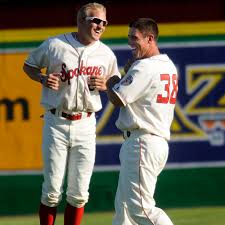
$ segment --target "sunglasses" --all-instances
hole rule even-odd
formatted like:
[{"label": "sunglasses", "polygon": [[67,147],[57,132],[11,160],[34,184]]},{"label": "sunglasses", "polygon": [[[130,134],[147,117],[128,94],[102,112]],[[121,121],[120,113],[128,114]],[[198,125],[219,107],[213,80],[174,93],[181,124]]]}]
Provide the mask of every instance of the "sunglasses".
[{"label": "sunglasses", "polygon": [[94,23],[98,25],[102,22],[103,24],[103,26],[107,26],[108,22],[104,20],[102,20],[96,17],[85,17],[86,22],[87,21],[92,21],[90,22]]}]

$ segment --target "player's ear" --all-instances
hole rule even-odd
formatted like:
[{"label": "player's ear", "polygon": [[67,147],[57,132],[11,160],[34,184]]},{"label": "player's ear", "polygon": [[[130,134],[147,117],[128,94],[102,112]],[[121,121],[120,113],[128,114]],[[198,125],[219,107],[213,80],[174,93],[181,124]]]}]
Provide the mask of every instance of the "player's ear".
[{"label": "player's ear", "polygon": [[148,41],[150,44],[153,40],[154,42],[154,36],[151,34],[150,34],[146,37],[148,37]]}]

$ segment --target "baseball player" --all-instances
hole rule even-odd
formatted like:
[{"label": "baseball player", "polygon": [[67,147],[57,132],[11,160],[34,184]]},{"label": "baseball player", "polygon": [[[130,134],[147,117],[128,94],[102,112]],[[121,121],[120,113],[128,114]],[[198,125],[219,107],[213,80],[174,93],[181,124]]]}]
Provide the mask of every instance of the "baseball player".
[{"label": "baseball player", "polygon": [[[110,48],[101,42],[99,40],[107,25],[106,14],[106,9],[102,4],[94,3],[85,4],[78,12],[77,17],[77,22],[78,32],[68,33],[49,38],[42,43],[38,48],[31,52],[24,64],[24,72],[32,79],[41,83],[43,88],[41,103],[45,109],[43,133],[43,142],[42,146],[44,170],[44,181],[42,187],[42,193],[39,214],[41,225],[53,225],[55,220],[57,207],[61,200],[65,177],[67,174],[67,184],[66,199],[67,203],[64,215],[64,225],[80,225],[84,209],[85,202],[87,203],[89,195],[88,190],[95,160],[96,126],[95,112],[99,111],[102,107],[99,92],[106,90],[106,80],[111,76],[116,74],[120,76],[115,55]],[[46,68],[46,75],[41,72],[43,68]]]},{"label": "baseball player", "polygon": [[129,28],[128,40],[135,60],[131,65],[126,74],[120,81],[119,77],[114,76],[107,81],[107,91],[110,101],[116,106],[120,106],[119,118],[116,122],[117,127],[124,132],[124,136],[125,140],[121,148],[120,155],[121,166],[119,179],[115,202],[115,209],[116,213],[112,225],[171,225],[173,224],[169,218],[163,210],[155,206],[154,195],[157,177],[165,166],[168,155],[168,144],[167,142],[170,138],[170,128],[174,114],[174,110],[178,88],[177,71],[173,63],[166,54],[160,54],[157,44],[158,32],[158,27],[154,20],[147,18],[140,18],[130,23]]}]

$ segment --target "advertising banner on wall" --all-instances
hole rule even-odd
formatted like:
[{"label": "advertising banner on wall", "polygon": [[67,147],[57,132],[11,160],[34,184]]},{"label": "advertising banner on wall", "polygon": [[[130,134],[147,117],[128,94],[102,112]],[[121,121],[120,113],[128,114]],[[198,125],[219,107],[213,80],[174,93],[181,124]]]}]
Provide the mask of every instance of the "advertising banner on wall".
[{"label": "advertising banner on wall", "polygon": [[[167,167],[198,166],[219,165],[223,165],[225,160],[225,47],[224,43],[218,43],[200,42],[174,44],[170,43],[160,45],[160,49],[161,53],[168,54],[171,59],[175,62],[179,75],[179,86],[178,99],[176,104],[175,115],[171,130],[172,137],[170,143],[170,153]],[[103,111],[99,113],[98,121],[100,126],[98,132],[99,141],[97,155],[97,165],[115,165],[119,163],[118,157],[119,145],[120,145],[119,132],[114,125],[118,113],[118,109],[116,109],[107,102],[107,98],[104,96],[105,107]],[[123,66],[131,55],[130,51],[127,47],[121,48],[120,49],[114,48],[120,66]],[[119,143],[115,143],[117,139]]]},{"label": "advertising banner on wall", "polygon": [[[224,165],[225,161],[225,38],[218,34],[218,41],[216,35],[212,36],[205,35],[201,40],[193,40],[192,36],[184,37],[183,35],[178,42],[175,36],[168,38],[165,34],[159,43],[160,50],[162,54],[168,54],[170,58],[174,61],[178,70],[179,80],[179,89],[175,112],[174,120],[171,129],[170,151],[167,168],[181,167],[208,166],[219,166]],[[17,35],[19,42],[3,40],[0,43],[0,124],[1,128],[0,137],[1,142],[0,161],[0,172],[33,171],[41,171],[42,168],[41,143],[42,128],[43,122],[41,118],[43,111],[39,103],[40,97],[41,85],[30,80],[24,73],[22,69],[23,63],[29,53],[32,49],[40,44],[42,40],[32,41],[32,37],[27,41],[22,41],[21,36]],[[119,109],[108,102],[106,94],[102,92],[103,109],[96,114],[97,122],[97,139],[96,170],[117,170],[119,167],[119,153],[120,147],[123,141],[122,133],[115,126],[115,122],[118,116]],[[103,40],[110,45],[117,57],[119,66],[123,74],[123,67],[127,61],[131,56],[131,51],[126,43],[127,37],[120,37],[118,32],[116,37],[113,30],[113,39],[107,38]]]}]

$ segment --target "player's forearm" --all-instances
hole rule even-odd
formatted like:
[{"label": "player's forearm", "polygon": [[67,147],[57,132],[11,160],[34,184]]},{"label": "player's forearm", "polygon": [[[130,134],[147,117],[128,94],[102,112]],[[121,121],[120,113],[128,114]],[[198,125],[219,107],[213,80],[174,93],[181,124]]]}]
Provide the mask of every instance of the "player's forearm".
[{"label": "player's forearm", "polygon": [[114,76],[110,78],[109,78],[107,82],[106,81],[107,91],[107,95],[110,102],[116,106],[123,107],[121,106],[125,106],[124,105],[120,99],[117,95],[112,89],[114,85],[120,81],[120,78],[118,76]]},{"label": "player's forearm", "polygon": [[24,71],[32,80],[42,83],[42,79],[43,75],[42,75],[40,70],[36,68],[31,67],[25,64],[24,63],[23,69]]},{"label": "player's forearm", "polygon": [[111,77],[107,80],[106,85],[107,89],[112,89],[112,88],[115,84],[120,82],[120,78],[116,75],[115,75]]}]

